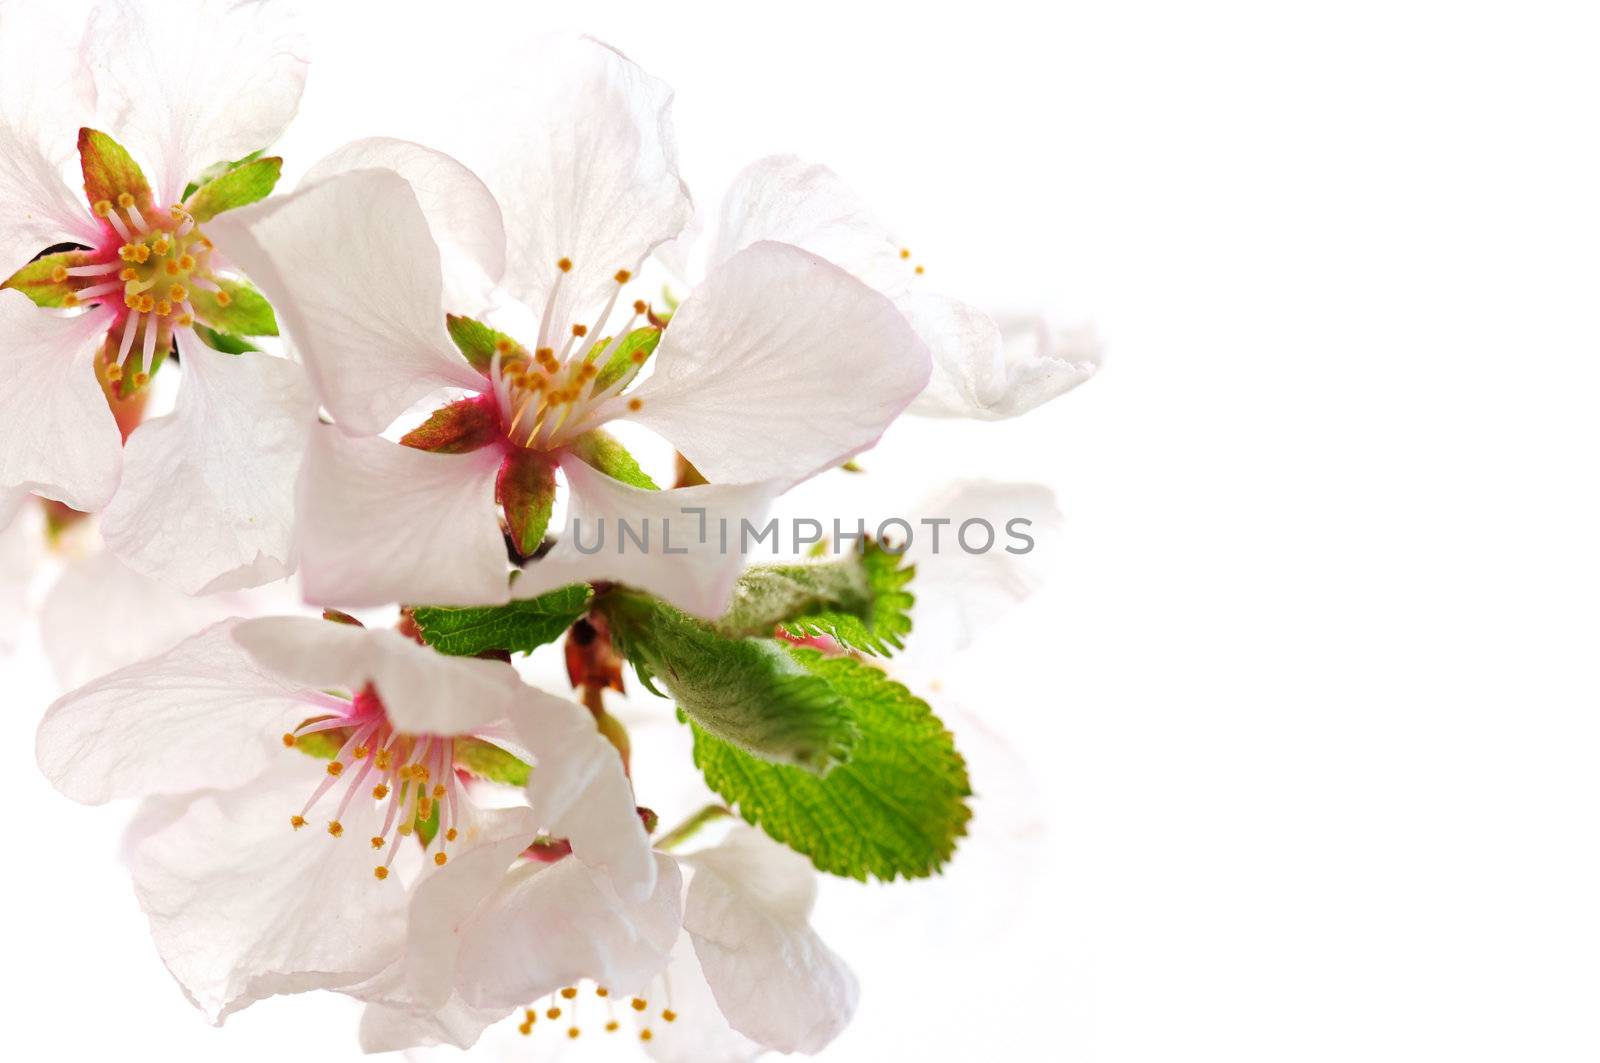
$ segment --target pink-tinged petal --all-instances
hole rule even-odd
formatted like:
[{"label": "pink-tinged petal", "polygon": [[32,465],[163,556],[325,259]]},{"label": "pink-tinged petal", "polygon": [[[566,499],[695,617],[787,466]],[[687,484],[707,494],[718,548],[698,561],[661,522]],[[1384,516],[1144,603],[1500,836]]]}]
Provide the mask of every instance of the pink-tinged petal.
[{"label": "pink-tinged petal", "polygon": [[304,359],[320,398],[344,431],[357,436],[379,434],[416,402],[443,388],[486,389],[487,381],[467,364],[450,340],[445,326],[440,253],[417,197],[406,180],[389,170],[363,170],[330,178],[301,190],[223,215],[207,225],[207,232],[271,299],[290,344]]},{"label": "pink-tinged petal", "polygon": [[553,864],[526,861],[511,872],[461,933],[455,980],[462,1004],[479,1009],[519,1007],[587,977],[619,996],[639,991],[664,967],[680,928],[682,879],[675,860],[659,854],[655,893],[642,903],[625,903],[581,861],[566,858]]},{"label": "pink-tinged petal", "polygon": [[902,249],[862,200],[830,169],[787,154],[757,159],[738,174],[726,192],[720,208],[715,239],[705,268],[713,270],[742,249],[764,240],[791,244],[832,262],[875,289],[893,298],[909,287],[915,275],[911,261],[901,257]]},{"label": "pink-tinged petal", "polygon": [[648,837],[636,809],[635,797],[617,749],[598,732],[593,715],[585,708],[569,700],[528,688],[523,695],[522,708],[512,719],[519,740],[535,760],[527,788],[529,805],[547,836],[571,841],[573,856],[607,879],[620,897],[633,903],[646,899],[655,888],[656,868]]},{"label": "pink-tinged petal", "polygon": [[[362,836],[331,837],[323,831],[293,831],[288,822],[323,775],[321,761],[280,751],[280,764],[260,777],[239,776],[234,789],[200,793],[185,802],[168,799],[150,804],[132,826],[127,864],[161,958],[192,1001],[214,1023],[258,1000],[275,995],[337,988],[363,980],[399,958],[404,942],[406,893],[395,883],[374,882],[372,852]],[[221,744],[210,751],[218,760],[229,747]]]},{"label": "pink-tinged petal", "polygon": [[501,459],[495,447],[460,454],[436,454],[405,447],[382,438],[351,439],[328,425],[314,428],[300,480],[298,537],[300,576],[308,603],[345,608],[400,603],[452,605],[491,604],[507,601],[508,562],[495,503],[495,482]]},{"label": "pink-tinged petal", "polygon": [[[671,91],[612,48],[588,38],[559,37],[536,46],[496,73],[530,78],[530,84],[498,82],[495,167],[484,174],[506,214],[509,253],[504,286],[538,312],[549,304],[552,328],[564,336],[573,324],[597,325],[597,311],[617,289],[617,271],[636,272],[651,249],[677,235],[692,215],[691,200],[677,173],[676,146],[670,115]],[[556,263],[569,258],[572,271],[563,274]]]},{"label": "pink-tinged petal", "polygon": [[0,601],[12,604],[0,614],[0,656],[10,653],[33,621],[30,593],[46,555],[46,536],[42,511],[39,507],[26,505],[34,497],[24,490],[0,490]]},{"label": "pink-tinged petal", "polygon": [[402,1007],[377,1003],[369,1004],[363,1011],[359,1029],[359,1041],[363,1052],[370,1054],[441,1045],[448,1045],[465,1050],[476,1044],[484,1031],[506,1017],[513,1009],[509,1007],[478,1009],[470,1008],[457,996],[452,996],[442,1007],[430,1012],[419,1012]]},{"label": "pink-tinged petal", "polygon": [[266,617],[238,622],[233,638],[261,668],[313,688],[343,688],[353,693],[370,683],[375,687],[395,730],[415,734],[452,735],[472,734],[490,722],[509,718],[524,687],[513,668],[501,661],[444,656],[392,630],[366,628],[308,617]]},{"label": "pink-tinged petal", "polygon": [[1037,316],[995,319],[968,305],[946,297],[920,294],[903,298],[899,305],[933,354],[934,373],[927,389],[913,403],[908,412],[926,416],[997,420],[1021,415],[1090,379],[1100,367],[1099,340],[1087,329],[1063,328]]},{"label": "pink-tinged petal", "polygon": [[652,1038],[640,1046],[656,1063],[752,1063],[766,1053],[766,1049],[733,1029],[722,1014],[708,985],[690,937],[685,933],[676,943],[659,992],[652,986],[652,999],[670,996],[671,1006],[677,1015],[675,1022],[649,1022]]},{"label": "pink-tinged petal", "polygon": [[108,548],[135,571],[195,595],[251,587],[281,578],[291,570],[296,480],[316,410],[303,369],[296,363],[257,352],[233,355],[216,352],[187,331],[179,334],[183,378],[173,413],[140,424],[127,441],[122,482],[105,512],[102,529]]},{"label": "pink-tinged petal", "polygon": [[474,173],[451,156],[408,141],[379,137],[354,141],[334,151],[311,168],[301,180],[302,187],[341,174],[364,169],[392,169],[410,184],[442,258],[444,303],[451,312],[476,316],[489,304],[491,291],[505,273],[506,233],[499,204],[484,183]]},{"label": "pink-tinged petal", "polygon": [[72,318],[41,311],[23,293],[0,290],[0,379],[6,382],[0,393],[0,489],[23,488],[83,511],[95,511],[106,505],[116,486],[121,463],[121,436],[95,375],[93,361],[104,339],[108,318],[95,310]]},{"label": "pink-tinged petal", "polygon": [[40,769],[60,791],[77,801],[95,804],[118,798],[178,793],[237,784],[261,772],[284,754],[280,736],[316,712],[302,689],[257,665],[232,639],[237,620],[211,626],[155,658],[117,670],[61,697],[49,708],[36,733],[36,753]]},{"label": "pink-tinged petal", "polygon": [[784,244],[758,243],[730,258],[686,299],[672,318],[654,358],[656,372],[632,393],[643,407],[628,416],[667,437],[714,484],[774,479],[790,486],[842,461],[874,444],[888,425],[926,385],[931,370],[927,350],[891,302],[837,267],[812,254]]},{"label": "pink-tinged petal", "polygon": [[570,490],[567,520],[555,545],[545,557],[527,564],[511,590],[516,598],[528,598],[571,583],[605,580],[624,583],[652,593],[697,616],[714,619],[726,611],[735,582],[745,563],[743,525],[748,522],[752,535],[761,531],[768,508],[782,485],[771,483],[705,485],[664,491],[650,491],[625,485],[567,454],[560,462]]},{"label": "pink-tinged petal", "polygon": [[92,72],[99,101],[99,125],[123,144],[145,169],[161,205],[176,202],[187,184],[215,163],[237,160],[271,145],[286,128],[298,106],[307,71],[307,49],[289,4],[267,0],[193,0],[185,4],[123,2],[101,4],[85,40],[86,64]]},{"label": "pink-tinged petal", "polygon": [[806,859],[749,828],[739,828],[722,843],[685,860],[695,868],[685,902],[684,927],[693,940],[706,979],[724,1016],[734,1029],[767,1047],[786,1052],[818,1053],[842,1031],[854,1014],[859,994],[857,981],[844,962],[821,941],[808,922],[816,891],[815,872]]}]

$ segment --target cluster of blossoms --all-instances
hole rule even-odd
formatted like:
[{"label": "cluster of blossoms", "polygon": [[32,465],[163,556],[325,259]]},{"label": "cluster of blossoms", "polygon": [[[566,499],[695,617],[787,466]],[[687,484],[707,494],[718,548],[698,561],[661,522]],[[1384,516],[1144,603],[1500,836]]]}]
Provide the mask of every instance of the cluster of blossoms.
[{"label": "cluster of blossoms", "polygon": [[[128,845],[130,873],[164,963],[213,1022],[268,996],[327,989],[365,1002],[360,1044],[373,1052],[444,1042],[467,1048],[503,1019],[520,1034],[629,1031],[658,1058],[715,1060],[824,1049],[852,1018],[856,979],[809,925],[818,871],[883,880],[936,873],[965,829],[968,783],[961,758],[929,707],[865,658],[898,649],[910,627],[909,568],[875,542],[836,561],[755,566],[692,528],[761,518],[778,495],[870,448],[901,413],[991,419],[1017,415],[1085,380],[1098,364],[1092,340],[1036,321],[1001,321],[924,287],[923,269],[831,171],[787,156],[756,161],[728,189],[692,270],[680,265],[694,207],[678,173],[668,90],[615,50],[585,38],[530,42],[537,82],[506,87],[505,136],[454,155],[402,139],[357,139],[309,168],[288,193],[268,148],[293,118],[307,67],[302,39],[273,3],[43,5],[4,0],[0,14],[0,367],[0,525],[37,499],[62,521],[93,513],[109,555],[136,575],[185,594],[213,596],[295,577],[298,596],[324,616],[227,617],[73,689],[50,706],[37,733],[38,764],[57,789],[79,802],[139,799]],[[695,737],[695,763],[720,800],[666,831],[631,782],[628,735],[605,701],[622,690],[624,661],[649,691],[670,695]],[[571,529],[641,519],[675,531],[680,551],[583,551]],[[675,484],[663,490],[605,427],[623,419],[655,432],[680,454]],[[563,638],[574,701],[527,683],[520,655]],[[180,379],[172,411],[144,418],[155,380]]]}]

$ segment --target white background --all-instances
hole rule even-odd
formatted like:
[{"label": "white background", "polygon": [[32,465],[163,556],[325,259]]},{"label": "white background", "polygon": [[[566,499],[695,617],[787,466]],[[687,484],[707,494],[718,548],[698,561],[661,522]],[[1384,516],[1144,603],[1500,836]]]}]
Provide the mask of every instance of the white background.
[{"label": "white background", "polygon": [[[1027,418],[999,425],[906,424],[866,460],[871,475],[899,483],[978,473],[1051,484],[1067,517],[1063,536],[1045,544],[1052,585],[942,669],[940,695],[971,748],[980,800],[974,840],[943,881],[908,887],[829,886],[818,921],[865,986],[858,1020],[825,1059],[1580,1060],[1600,1055],[1600,861],[1596,847],[1597,424],[1597,74],[1595,28],[1577,7],[1537,4],[884,4],[564,4],[540,23],[596,33],[675,86],[684,173],[704,207],[743,162],[787,150],[831,164],[894,222],[941,288],[984,305],[1043,305],[1097,322],[1110,353],[1100,378]],[[5,864],[7,1036],[33,1042],[14,1058],[341,1059],[354,1050],[352,1011],[334,1001],[269,1001],[210,1031],[160,967],[113,852],[120,813],[72,806],[37,778],[30,734],[51,688],[36,658],[5,667],[11,734],[1,766],[13,799]],[[364,69],[431,80],[436,108],[464,107],[492,77],[464,41],[508,32],[491,4],[330,4],[301,120],[284,146],[295,172],[384,112],[381,85],[350,96]]]}]

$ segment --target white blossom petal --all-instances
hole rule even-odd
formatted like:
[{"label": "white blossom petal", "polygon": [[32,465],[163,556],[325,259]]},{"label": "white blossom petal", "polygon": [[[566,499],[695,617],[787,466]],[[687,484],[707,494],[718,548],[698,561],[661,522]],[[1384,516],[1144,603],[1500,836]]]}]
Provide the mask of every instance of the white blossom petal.
[{"label": "white blossom petal", "polygon": [[568,858],[549,865],[528,861],[511,872],[462,933],[456,978],[461,1001],[472,1009],[516,1008],[588,977],[619,995],[636,992],[664,967],[680,928],[682,879],[675,860],[657,854],[657,886],[644,903],[627,903],[616,896],[606,879],[595,875],[583,862]]},{"label": "white blossom petal", "polygon": [[632,392],[643,408],[628,416],[667,437],[713,483],[774,479],[791,485],[845,460],[875,443],[887,426],[927,384],[930,368],[928,351],[890,301],[824,259],[785,244],[759,243],[733,256],[691,293],[675,313],[655,356],[655,373]]},{"label": "white blossom petal", "polygon": [[816,891],[815,872],[806,859],[749,828],[740,827],[721,844],[685,859],[694,869],[685,903],[684,922],[718,1005],[733,1028],[765,1046],[786,1052],[818,1053],[842,1031],[854,1014],[859,994],[857,981],[844,962],[823,943],[808,922]]},{"label": "white blossom petal", "polygon": [[[619,288],[614,275],[620,270],[636,272],[651,249],[677,235],[690,218],[693,204],[677,172],[676,148],[670,115],[671,91],[612,48],[588,38],[559,37],[530,47],[505,74],[530,76],[531,84],[502,84],[496,99],[497,165],[484,174],[505,212],[509,243],[505,287],[538,311],[549,303],[551,324],[562,334],[578,323],[599,327],[594,311]],[[571,260],[572,271],[562,274],[556,263],[564,257]]]},{"label": "white blossom petal", "polygon": [[495,484],[502,456],[492,447],[461,454],[437,454],[406,447],[383,438],[351,439],[328,425],[314,428],[299,485],[299,569],[307,602],[340,607],[373,606],[397,602],[449,605],[490,604],[507,601],[508,562],[495,501]]},{"label": "white blossom petal", "polygon": [[179,334],[182,381],[173,413],[140,424],[127,441],[122,481],[104,515],[102,530],[107,546],[136,571],[195,595],[251,587],[281,578],[291,570],[296,480],[316,410],[301,366],[257,351],[235,356],[214,351],[187,329]]},{"label": "white blossom petal", "polygon": [[513,719],[518,738],[535,760],[527,788],[528,801],[540,825],[550,837],[570,840],[574,856],[592,869],[607,876],[619,896],[630,902],[644,901],[655,889],[656,867],[648,837],[636,809],[635,797],[617,749],[597,731],[594,717],[584,706],[528,687],[524,694],[523,709]]},{"label": "white blossom petal", "polygon": [[390,170],[350,172],[221,216],[208,224],[207,231],[232,260],[237,261],[273,303],[290,344],[305,361],[319,396],[343,431],[356,435],[378,435],[417,401],[445,387],[485,390],[488,382],[462,359],[446,332],[440,253],[419,200],[406,180]]},{"label": "white blossom petal", "polygon": [[237,784],[254,776],[282,756],[281,735],[314,713],[303,690],[258,666],[232,639],[237,620],[211,626],[161,655],[116,671],[62,696],[49,708],[36,733],[36,754],[41,770],[59,790],[75,800],[96,805],[116,798],[178,793]]},{"label": "white blossom petal", "polygon": [[363,1011],[359,1029],[360,1046],[365,1053],[379,1053],[439,1045],[448,1045],[463,1049],[471,1048],[488,1028],[506,1017],[512,1009],[508,1007],[477,1009],[467,1006],[458,995],[452,995],[445,1005],[431,1012],[420,1012],[403,1007],[378,1003],[369,1004]]},{"label": "white blossom petal", "polygon": [[262,667],[314,689],[342,687],[354,694],[369,682],[374,686],[396,731],[436,735],[470,735],[489,722],[513,716],[515,700],[525,689],[514,670],[501,661],[445,656],[392,630],[366,628],[308,617],[264,617],[240,622],[234,630],[234,639]]},{"label": "white blossom petal", "polygon": [[161,204],[176,203],[186,185],[212,164],[235,160],[270,146],[286,128],[298,106],[307,71],[306,46],[287,3],[266,0],[193,0],[184,4],[115,2],[101,4],[86,40],[86,65],[93,71],[104,131],[121,142],[144,168]]},{"label": "white blossom petal", "polygon": [[149,823],[134,823],[128,861],[135,888],[163,961],[195,1004],[215,1023],[254,1002],[273,995],[339,987],[363,980],[398,958],[404,942],[406,892],[373,879],[371,850],[362,836],[334,838],[322,831],[294,831],[288,816],[299,809],[323,773],[319,760],[293,755],[259,778],[240,776],[238,789],[200,793],[183,805],[161,801],[148,810]]},{"label": "white blossom petal", "polygon": [[93,361],[104,339],[108,317],[95,311],[67,318],[40,310],[20,291],[0,291],[0,376],[7,384],[0,392],[0,489],[23,488],[86,512],[104,507],[116,487],[121,463],[121,436],[94,372]]},{"label": "white blossom petal", "polygon": [[[695,615],[713,620],[725,611],[745,557],[741,524],[746,521],[756,533],[781,485],[771,483],[707,485],[663,491],[637,489],[604,475],[570,454],[560,460],[570,492],[567,524],[549,554],[526,565],[511,591],[516,598],[528,598],[571,583],[607,580],[624,583],[650,592]],[[619,529],[625,524],[636,535],[645,529],[648,544],[642,549]]]},{"label": "white blossom petal", "polygon": [[934,373],[928,387],[911,406],[909,412],[926,416],[995,420],[1019,416],[1090,379],[1100,366],[1100,343],[1087,328],[1063,328],[1037,316],[994,319],[959,301],[935,295],[916,295],[901,299],[900,306],[933,353]]},{"label": "white blossom petal", "polygon": [[[660,994],[676,1013],[675,1022],[650,1022],[652,1038],[640,1047],[658,1063],[752,1063],[766,1052],[765,1048],[733,1029],[722,1014],[707,982],[689,935],[680,935],[663,978]],[[652,1000],[657,991],[652,987]]]},{"label": "white blossom petal", "polygon": [[488,305],[491,290],[506,271],[506,233],[499,204],[479,177],[451,156],[408,141],[377,136],[348,143],[314,165],[301,180],[302,187],[344,173],[365,169],[393,169],[409,184],[426,219],[442,260],[445,307],[451,311],[475,316]]},{"label": "white blossom petal", "polygon": [[706,267],[710,272],[742,249],[764,240],[794,245],[829,261],[881,292],[894,298],[909,287],[914,276],[912,264],[901,256],[901,248],[858,195],[830,169],[786,154],[762,158],[745,167],[733,180],[721,204],[715,238]]}]

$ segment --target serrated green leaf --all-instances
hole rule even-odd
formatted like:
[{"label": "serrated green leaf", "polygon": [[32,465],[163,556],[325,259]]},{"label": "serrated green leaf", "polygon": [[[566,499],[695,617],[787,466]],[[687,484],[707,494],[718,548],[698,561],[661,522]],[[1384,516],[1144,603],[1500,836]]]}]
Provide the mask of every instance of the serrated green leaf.
[{"label": "serrated green leaf", "polygon": [[522,787],[527,784],[532,767],[502,747],[490,742],[473,738],[458,738],[454,740],[455,764],[480,779],[515,787]]},{"label": "serrated green leaf", "polygon": [[610,341],[597,353],[606,355],[606,360],[599,372],[593,385],[593,393],[602,392],[632,373],[636,373],[648,359],[659,344],[662,330],[653,326],[634,330],[626,335],[619,341]]},{"label": "serrated green leaf", "polygon": [[279,334],[274,312],[267,299],[248,282],[229,278],[218,278],[216,282],[223,294],[196,288],[190,292],[190,301],[200,319],[215,330],[242,336],[275,336]]},{"label": "serrated green leaf", "polygon": [[924,877],[936,873],[951,856],[971,816],[966,801],[971,792],[965,764],[950,735],[926,703],[873,666],[847,656],[827,657],[811,649],[788,651],[810,674],[827,682],[849,708],[860,735],[849,759],[822,778],[793,767],[761,761],[695,726],[693,757],[711,788],[733,805],[739,814],[777,840],[810,857],[818,870],[862,880]]},{"label": "serrated green leaf", "polygon": [[498,606],[461,608],[415,607],[413,617],[425,641],[437,651],[448,655],[471,656],[491,652],[526,653],[557,639],[587,610],[592,594],[592,589],[583,583],[555,590],[531,599],[521,600]]},{"label": "serrated green leaf", "polygon": [[447,314],[447,329],[451,338],[466,360],[478,371],[487,374],[491,368],[493,357],[497,349],[502,350],[502,356],[521,351],[521,347],[511,337],[469,317],[459,315]]},{"label": "serrated green leaf", "polygon": [[905,588],[914,575],[914,566],[901,567],[902,554],[892,553],[870,540],[864,547],[836,560],[823,563],[756,565],[740,576],[729,610],[715,623],[719,633],[731,637],[770,634],[780,625],[793,636],[828,635],[847,647],[871,654],[886,656],[904,647],[904,638],[911,630],[910,610],[915,597]]},{"label": "serrated green leaf", "polygon": [[574,454],[593,468],[625,484],[646,490],[659,490],[658,486],[649,475],[645,473],[630,452],[610,434],[601,429],[594,429],[581,435],[573,443],[571,448]]},{"label": "serrated green leaf", "polygon": [[608,593],[601,602],[619,651],[632,662],[647,686],[658,679],[684,713],[700,727],[754,757],[799,767],[814,774],[825,774],[850,756],[856,736],[849,711],[828,683],[807,672],[781,645],[770,639],[724,638],[708,624],[647,595],[619,590]]},{"label": "serrated green leaf", "polygon": [[259,201],[272,193],[281,174],[282,159],[278,157],[254,159],[230,169],[199,187],[195,192],[185,198],[185,208],[199,222],[205,222],[221,213]]}]

